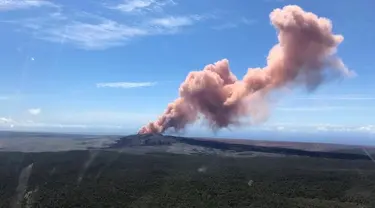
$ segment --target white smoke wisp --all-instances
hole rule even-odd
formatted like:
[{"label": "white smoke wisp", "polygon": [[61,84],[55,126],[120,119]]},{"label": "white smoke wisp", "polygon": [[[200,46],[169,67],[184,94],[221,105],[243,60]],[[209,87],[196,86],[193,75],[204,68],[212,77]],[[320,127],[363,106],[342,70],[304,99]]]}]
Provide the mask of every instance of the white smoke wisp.
[{"label": "white smoke wisp", "polygon": [[18,182],[18,187],[17,185],[15,196],[11,207],[14,208],[18,208],[22,207],[22,202],[27,189],[28,181],[32,171],[33,165],[33,163],[23,168],[20,174]]}]

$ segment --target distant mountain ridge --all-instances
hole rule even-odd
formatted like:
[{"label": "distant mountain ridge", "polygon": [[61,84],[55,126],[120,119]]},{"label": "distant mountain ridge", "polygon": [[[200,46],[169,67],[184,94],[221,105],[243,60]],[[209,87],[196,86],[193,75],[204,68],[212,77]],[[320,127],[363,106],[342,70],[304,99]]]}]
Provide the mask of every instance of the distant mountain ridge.
[{"label": "distant mountain ridge", "polygon": [[341,150],[340,148],[330,151],[314,151],[303,149],[286,147],[270,146],[234,143],[228,142],[230,140],[194,138],[171,136],[159,134],[145,134],[141,135],[138,134],[122,137],[114,143],[108,146],[109,149],[117,149],[133,147],[160,146],[168,146],[176,144],[181,144],[190,145],[213,149],[225,151],[244,152],[252,152],[269,153],[296,156],[303,156],[325,158],[360,160],[370,160],[370,157],[366,153],[355,147],[345,149]]}]

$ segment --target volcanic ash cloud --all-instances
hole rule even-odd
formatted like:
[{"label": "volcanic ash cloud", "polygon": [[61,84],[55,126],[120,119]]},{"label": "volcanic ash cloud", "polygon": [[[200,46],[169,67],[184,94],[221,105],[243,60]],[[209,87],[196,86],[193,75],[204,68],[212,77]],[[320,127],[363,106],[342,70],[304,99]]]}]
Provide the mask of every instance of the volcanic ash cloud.
[{"label": "volcanic ash cloud", "polygon": [[264,119],[268,116],[268,102],[266,98],[272,91],[286,87],[293,87],[304,86],[308,91],[312,91],[327,80],[351,75],[355,73],[348,70],[340,58],[336,56],[337,47],[344,39],[342,35],[332,34],[332,25],[330,20],[305,11],[298,6],[290,5],[283,8],[273,10],[269,15],[272,24],[278,32],[278,44],[272,47],[267,58],[267,65],[262,68],[249,68],[246,74],[242,79],[238,79],[230,70],[228,60],[224,59],[204,67],[202,71],[191,71],[179,88],[179,98],[168,105],[164,113],[155,121],[144,126],[139,130],[139,134],[154,133],[161,133],[170,128],[178,131],[197,120],[199,116],[203,117],[213,129],[217,129],[240,124],[240,119],[245,117]]}]

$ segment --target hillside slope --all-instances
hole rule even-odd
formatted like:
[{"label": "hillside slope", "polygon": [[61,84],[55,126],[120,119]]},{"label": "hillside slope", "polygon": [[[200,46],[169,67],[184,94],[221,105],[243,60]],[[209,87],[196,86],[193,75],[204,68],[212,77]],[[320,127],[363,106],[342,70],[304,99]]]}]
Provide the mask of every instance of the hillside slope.
[{"label": "hillside slope", "polygon": [[[158,134],[146,134],[142,135],[131,135],[123,137],[118,140],[113,144],[109,145],[108,149],[138,148],[161,147],[174,147],[178,145],[180,149],[184,149],[179,152],[174,151],[173,153],[179,153],[184,154],[192,152],[185,149],[199,149],[199,153],[211,154],[214,149],[216,154],[218,151],[225,152],[230,152],[236,155],[246,152],[259,153],[266,153],[282,155],[303,156],[326,158],[347,159],[356,160],[360,159],[365,160],[370,160],[369,156],[363,152],[358,151],[357,147],[348,148],[344,151],[340,149],[342,146],[336,149],[331,148],[330,151],[326,151],[326,149],[322,147],[322,151],[316,150],[309,150],[305,147],[301,149],[296,144],[296,148],[287,147],[281,147],[274,145],[264,145],[264,142],[260,145],[230,142],[227,141],[229,140],[193,138],[169,136]],[[166,151],[171,148],[153,148],[153,150]],[[351,151],[351,149],[355,150],[357,151]]]}]

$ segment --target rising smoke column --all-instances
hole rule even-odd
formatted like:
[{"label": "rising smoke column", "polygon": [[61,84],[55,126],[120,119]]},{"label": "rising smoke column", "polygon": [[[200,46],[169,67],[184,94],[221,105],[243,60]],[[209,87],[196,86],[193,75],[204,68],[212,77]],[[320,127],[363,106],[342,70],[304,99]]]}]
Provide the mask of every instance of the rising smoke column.
[{"label": "rising smoke column", "polygon": [[[180,85],[179,92],[180,97],[168,105],[166,111],[154,122],[148,124],[140,129],[138,133],[142,134],[149,133],[161,133],[170,128],[177,130],[183,129],[187,124],[192,123],[201,115],[207,120],[211,128],[216,129],[240,124],[239,119],[246,116],[255,117],[267,107],[266,96],[274,90],[289,86],[304,86],[308,91],[312,91],[326,80],[353,74],[335,54],[338,46],[343,40],[343,36],[332,34],[332,25],[329,19],[318,17],[312,13],[303,11],[300,7],[292,5],[271,12],[270,17],[271,23],[277,29],[279,42],[271,49],[267,58],[267,65],[263,68],[249,68],[247,73],[242,80],[238,80],[235,75],[231,73],[228,60],[224,59],[204,67],[203,71],[193,71],[189,73],[185,81]],[[257,100],[262,104],[252,102]]]}]

